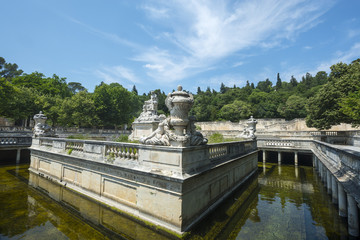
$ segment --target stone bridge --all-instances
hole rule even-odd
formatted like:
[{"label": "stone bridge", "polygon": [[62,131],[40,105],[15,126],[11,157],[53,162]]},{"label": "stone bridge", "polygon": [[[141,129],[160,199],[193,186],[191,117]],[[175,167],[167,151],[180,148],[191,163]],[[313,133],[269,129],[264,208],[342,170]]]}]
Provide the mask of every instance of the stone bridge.
[{"label": "stone bridge", "polygon": [[32,142],[32,132],[30,129],[26,129],[21,127],[0,127],[0,147],[1,159],[6,159],[11,151],[16,151],[16,160],[17,164],[19,162],[21,158],[21,154],[22,150],[26,150],[27,149],[31,146]]}]

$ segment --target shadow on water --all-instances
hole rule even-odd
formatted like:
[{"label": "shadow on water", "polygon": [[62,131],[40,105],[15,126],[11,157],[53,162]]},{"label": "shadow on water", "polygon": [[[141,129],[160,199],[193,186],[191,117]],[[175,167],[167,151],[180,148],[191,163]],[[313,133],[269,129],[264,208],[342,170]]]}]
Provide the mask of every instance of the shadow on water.
[{"label": "shadow on water", "polygon": [[[337,211],[321,182],[311,167],[305,166],[296,167],[291,165],[263,164],[259,162],[258,173],[253,176],[192,230],[189,234],[185,235],[184,239],[348,239],[346,223],[338,216]],[[177,238],[165,232],[144,224],[134,218],[130,218],[100,203],[96,202],[36,175],[28,172],[28,165],[0,167],[0,202],[1,206],[0,217],[0,239],[166,239]]]}]

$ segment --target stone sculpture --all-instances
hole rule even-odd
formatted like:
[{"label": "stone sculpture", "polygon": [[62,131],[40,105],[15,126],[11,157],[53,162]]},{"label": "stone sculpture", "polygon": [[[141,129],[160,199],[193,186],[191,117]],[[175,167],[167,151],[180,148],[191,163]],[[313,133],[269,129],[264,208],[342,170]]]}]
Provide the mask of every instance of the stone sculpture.
[{"label": "stone sculpture", "polygon": [[151,98],[145,102],[143,106],[143,110],[139,117],[137,119],[136,118],[134,122],[142,122],[155,121],[159,121],[159,116],[157,115],[158,103],[158,99],[156,94],[152,91],[151,94]]},{"label": "stone sculpture", "polygon": [[176,147],[192,146],[199,145],[207,143],[207,139],[204,138],[200,132],[197,132],[194,123],[196,119],[194,116],[188,117],[188,113],[194,102],[192,94],[183,91],[182,87],[178,85],[177,91],[168,94],[167,98],[165,99],[165,103],[168,108],[170,112],[170,117],[162,120],[157,129],[148,136],[140,139],[140,142],[144,144],[155,145],[175,146]]},{"label": "stone sculpture", "polygon": [[245,138],[256,139],[255,132],[256,132],[256,128],[257,120],[252,117],[254,116],[252,116],[248,119],[247,123],[247,127],[246,128],[245,127],[243,131],[240,135],[236,136],[240,138]]},{"label": "stone sculpture", "polygon": [[142,137],[149,135],[151,133],[156,130],[159,124],[165,117],[162,119],[157,115],[158,105],[158,99],[156,94],[152,90],[151,94],[151,98],[149,100],[145,101],[143,106],[143,110],[139,117],[135,119],[132,125],[133,130],[130,136],[129,135],[129,139],[134,140],[138,140]]},{"label": "stone sculpture", "polygon": [[44,115],[42,111],[40,111],[39,114],[35,114],[33,118],[35,122],[34,131],[35,138],[36,137],[50,137],[55,136],[55,134],[54,132],[48,124],[46,124],[47,117]]}]

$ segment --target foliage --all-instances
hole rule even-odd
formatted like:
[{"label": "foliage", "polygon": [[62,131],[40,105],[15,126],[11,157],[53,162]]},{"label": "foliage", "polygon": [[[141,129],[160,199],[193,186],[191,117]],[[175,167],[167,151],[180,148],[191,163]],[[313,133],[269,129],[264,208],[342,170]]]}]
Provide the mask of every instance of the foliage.
[{"label": "foliage", "polygon": [[120,135],[119,137],[114,139],[114,141],[118,142],[122,142],[135,143],[139,143],[139,141],[137,140],[129,140],[128,135]]},{"label": "foliage", "polygon": [[283,116],[288,120],[293,119],[297,117],[303,118],[306,117],[307,112],[305,108],[306,98],[296,95],[292,95],[286,100],[285,104],[280,104],[277,110]]},{"label": "foliage", "polygon": [[102,83],[98,86],[96,86],[93,96],[95,106],[95,110],[98,116],[101,121],[99,124],[106,127],[113,126],[117,126],[128,123],[131,116],[131,107],[133,102],[133,98],[131,93],[118,83],[114,83],[108,84]]},{"label": "foliage", "polygon": [[222,134],[218,133],[215,133],[211,135],[208,138],[208,143],[212,144],[215,143],[221,143],[225,142],[240,141],[245,139],[235,138],[229,138],[229,139],[227,138],[225,139]]},{"label": "foliage", "polygon": [[360,126],[360,91],[356,91],[351,93],[346,97],[340,99],[340,104],[339,102],[341,112],[352,120],[351,123],[355,126]]},{"label": "foliage", "polygon": [[360,89],[360,64],[357,60],[348,65],[344,63],[339,63],[331,66],[331,72],[329,76],[329,80],[314,96],[310,98],[307,104],[307,108],[308,114],[306,118],[307,125],[311,127],[315,127],[319,129],[329,129],[332,125],[336,125],[342,123],[358,124],[358,112],[351,112],[358,110],[358,102],[356,98]]},{"label": "foliage", "polygon": [[208,137],[208,142],[211,143],[219,143],[224,142],[224,138],[222,134],[220,133],[214,133]]},{"label": "foliage", "polygon": [[225,105],[220,109],[219,114],[219,119],[228,120],[232,121],[233,122],[238,121],[241,119],[247,118],[251,116],[252,112],[251,105],[243,101],[237,100],[236,99],[233,103]]},{"label": "foliage", "polygon": [[[320,129],[325,129],[342,122],[360,125],[359,100],[360,82],[360,59],[349,64],[339,63],[332,66],[329,76],[324,70],[319,72],[314,76],[307,72],[299,83],[293,75],[288,81],[280,78],[280,72],[275,77],[275,86],[268,78],[263,81],[258,81],[257,86],[247,81],[244,87],[229,87],[222,83],[218,92],[208,86],[204,92],[199,86],[194,97],[194,104],[190,112],[199,121],[206,121],[229,120],[234,122],[248,118],[251,114],[256,118],[285,118],[289,120],[306,116],[308,126]],[[95,89],[92,94],[78,82],[72,82],[66,83],[66,78],[61,78],[55,74],[50,78],[39,72],[23,73],[16,64],[6,62],[4,58],[0,58],[0,116],[14,119],[18,123],[28,123],[32,117],[41,110],[47,115],[49,123],[55,126],[104,127],[116,128],[124,124],[130,124],[141,113],[144,102],[150,98],[150,93],[139,95],[135,85],[130,92],[118,83],[107,84],[102,82]],[[158,99],[158,113],[168,115],[169,111],[165,104],[166,94],[159,89],[155,89]]]},{"label": "foliage", "polygon": [[114,140],[117,142],[128,142],[129,141],[128,136],[129,135],[120,135],[119,137]]}]

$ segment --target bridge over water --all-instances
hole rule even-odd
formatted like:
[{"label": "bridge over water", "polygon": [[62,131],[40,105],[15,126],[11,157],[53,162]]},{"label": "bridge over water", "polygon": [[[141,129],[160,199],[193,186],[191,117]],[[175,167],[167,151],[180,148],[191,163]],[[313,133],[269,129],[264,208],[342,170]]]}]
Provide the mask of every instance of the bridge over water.
[{"label": "bridge over water", "polygon": [[20,127],[0,127],[0,161],[3,160],[8,159],[11,157],[15,159],[18,164],[21,159],[29,158],[29,148],[32,142],[32,133],[31,129],[27,129]]}]

